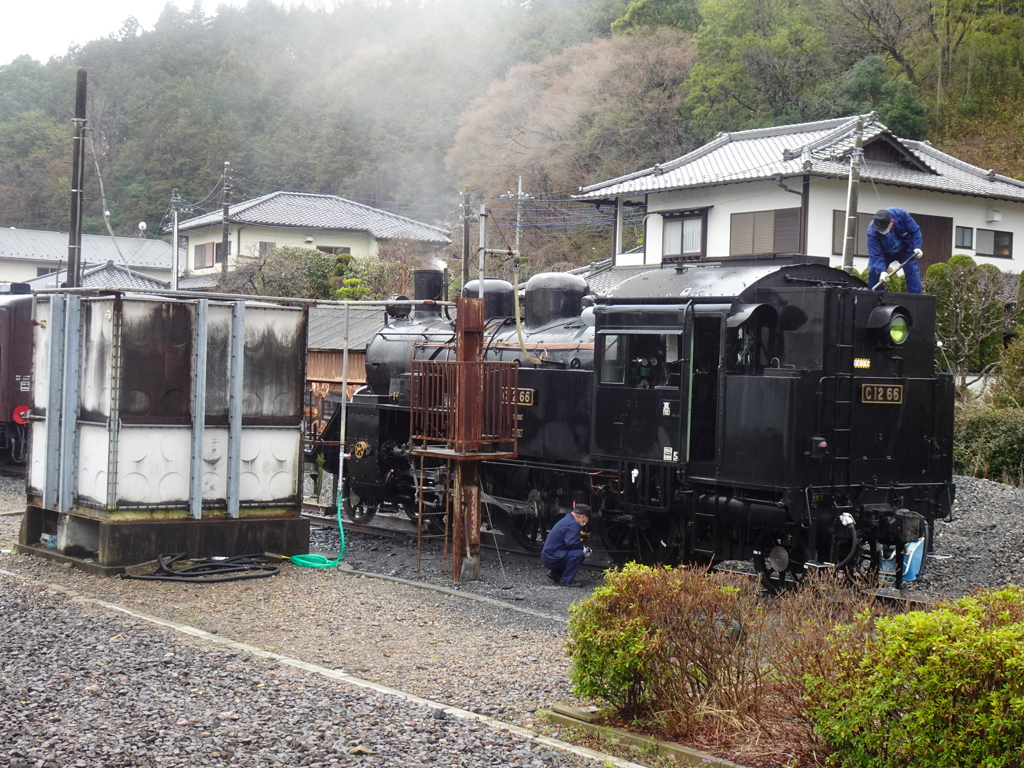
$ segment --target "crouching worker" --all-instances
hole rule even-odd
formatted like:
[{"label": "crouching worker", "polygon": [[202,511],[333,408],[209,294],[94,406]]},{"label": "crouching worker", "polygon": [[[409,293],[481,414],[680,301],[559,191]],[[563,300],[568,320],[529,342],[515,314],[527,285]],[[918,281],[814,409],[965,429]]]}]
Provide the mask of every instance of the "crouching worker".
[{"label": "crouching worker", "polygon": [[562,586],[570,586],[589,550],[583,546],[581,538],[581,529],[589,523],[590,506],[580,504],[575,507],[552,527],[544,543],[541,554],[542,564],[550,570],[549,577],[555,583]]}]

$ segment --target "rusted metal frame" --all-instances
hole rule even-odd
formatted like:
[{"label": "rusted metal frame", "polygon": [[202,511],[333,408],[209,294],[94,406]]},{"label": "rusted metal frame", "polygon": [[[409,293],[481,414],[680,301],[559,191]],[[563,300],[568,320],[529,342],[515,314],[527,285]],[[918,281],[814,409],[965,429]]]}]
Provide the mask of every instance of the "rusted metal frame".
[{"label": "rusted metal frame", "polygon": [[[514,396],[518,381],[516,363],[499,362],[414,361],[413,366],[412,411],[412,438],[426,448],[431,441],[447,444],[456,455],[469,457],[482,452],[486,444],[510,444],[509,448],[513,453],[518,448],[515,428],[518,403]],[[469,434],[456,435],[451,410],[451,403],[457,403],[460,408],[468,408],[480,414]],[[473,392],[481,388],[476,382],[482,382],[483,396],[474,404],[464,402],[462,389],[468,379]],[[463,371],[468,365],[473,371]]]}]

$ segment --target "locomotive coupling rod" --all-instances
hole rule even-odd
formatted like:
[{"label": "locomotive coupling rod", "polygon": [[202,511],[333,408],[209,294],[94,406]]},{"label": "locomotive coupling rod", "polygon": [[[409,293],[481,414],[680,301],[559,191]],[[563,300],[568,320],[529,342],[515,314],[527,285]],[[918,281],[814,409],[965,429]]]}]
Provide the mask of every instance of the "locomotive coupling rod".
[{"label": "locomotive coupling rod", "polygon": [[899,272],[909,263],[918,257],[916,255],[912,254],[908,259],[901,263],[894,269],[886,273],[889,276],[884,280],[880,279],[875,285],[871,286],[871,290],[876,290],[881,286],[892,276]]}]

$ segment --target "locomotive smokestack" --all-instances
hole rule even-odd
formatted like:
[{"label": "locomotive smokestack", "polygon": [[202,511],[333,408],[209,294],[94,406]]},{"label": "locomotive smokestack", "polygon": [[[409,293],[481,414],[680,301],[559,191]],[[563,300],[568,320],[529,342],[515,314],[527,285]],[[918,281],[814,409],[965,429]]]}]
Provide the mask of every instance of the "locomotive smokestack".
[{"label": "locomotive smokestack", "polygon": [[[443,299],[444,281],[444,272],[432,269],[413,270],[414,299],[418,301],[438,301]],[[440,316],[440,307],[436,305],[417,305],[415,314],[420,318],[428,315]]]}]

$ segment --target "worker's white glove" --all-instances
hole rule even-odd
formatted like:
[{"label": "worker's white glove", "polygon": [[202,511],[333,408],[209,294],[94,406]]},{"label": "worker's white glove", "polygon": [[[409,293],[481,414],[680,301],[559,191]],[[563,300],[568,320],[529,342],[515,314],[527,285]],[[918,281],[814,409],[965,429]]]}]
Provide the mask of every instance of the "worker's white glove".
[{"label": "worker's white glove", "polygon": [[913,251],[913,256],[918,259],[922,258],[923,254],[923,253],[922,249],[918,248]]},{"label": "worker's white glove", "polygon": [[891,277],[891,273],[886,271],[881,273],[879,277],[879,282],[884,285],[888,282]]},{"label": "worker's white glove", "polygon": [[588,547],[584,546],[586,547],[583,547],[583,554],[584,558],[586,558],[592,555],[592,549]]}]

